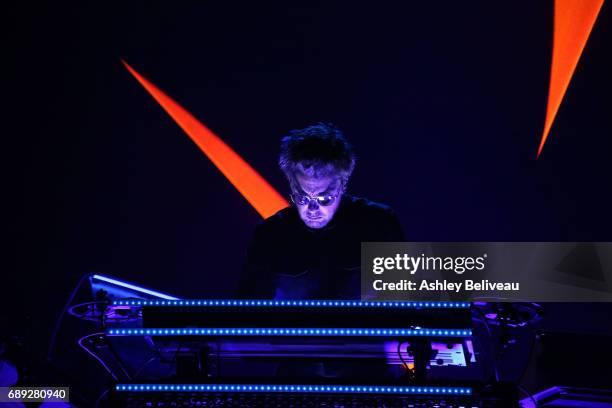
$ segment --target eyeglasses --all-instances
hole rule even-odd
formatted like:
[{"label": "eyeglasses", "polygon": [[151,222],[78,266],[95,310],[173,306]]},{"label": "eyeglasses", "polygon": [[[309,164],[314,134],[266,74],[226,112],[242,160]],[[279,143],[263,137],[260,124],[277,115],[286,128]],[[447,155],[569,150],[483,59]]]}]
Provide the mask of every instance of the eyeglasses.
[{"label": "eyeglasses", "polygon": [[320,195],[315,197],[311,197],[304,194],[293,193],[290,195],[293,202],[297,205],[303,206],[308,205],[314,200],[318,205],[323,206],[329,206],[333,204],[338,196],[339,195]]}]

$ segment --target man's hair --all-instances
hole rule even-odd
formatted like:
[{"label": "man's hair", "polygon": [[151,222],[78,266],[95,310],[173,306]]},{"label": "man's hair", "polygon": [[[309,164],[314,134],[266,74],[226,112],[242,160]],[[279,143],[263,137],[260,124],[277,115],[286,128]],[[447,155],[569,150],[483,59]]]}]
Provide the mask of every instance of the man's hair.
[{"label": "man's hair", "polygon": [[293,183],[295,172],[301,172],[308,176],[317,178],[336,175],[342,179],[343,185],[346,184],[355,166],[356,156],[353,149],[340,129],[331,123],[319,123],[302,129],[293,130],[281,140],[281,150],[279,160],[279,166],[289,180]]}]

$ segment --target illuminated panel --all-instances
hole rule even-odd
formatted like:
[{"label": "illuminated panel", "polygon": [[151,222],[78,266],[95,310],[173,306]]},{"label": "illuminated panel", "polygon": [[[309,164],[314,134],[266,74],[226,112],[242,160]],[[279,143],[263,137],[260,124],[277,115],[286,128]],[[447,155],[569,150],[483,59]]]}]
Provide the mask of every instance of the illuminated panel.
[{"label": "illuminated panel", "polygon": [[553,122],[581,55],[601,8],[604,0],[555,0],[554,11],[554,32],[552,62],[547,109],[544,129],[537,155],[539,157],[549,134]]},{"label": "illuminated panel", "polygon": [[127,69],[198,146],[222,173],[236,188],[263,218],[267,218],[284,208],[288,206],[288,202],[259,174],[230,147],[186,110],[149,81],[143,77],[124,61],[122,61]]},{"label": "illuminated panel", "polygon": [[329,308],[346,307],[369,308],[405,308],[416,309],[423,308],[446,309],[463,309],[470,308],[470,302],[403,302],[397,301],[379,302],[357,301],[322,300],[215,300],[171,300],[167,301],[161,300],[115,300],[111,303],[116,306],[184,306],[223,307],[296,307],[316,307]]},{"label": "illuminated panel", "polygon": [[[429,361],[429,367],[434,368],[441,367],[458,366],[463,367],[467,366],[465,354],[463,350],[463,342],[445,340],[444,342],[438,341],[434,341],[430,342],[432,351],[435,351]],[[387,363],[390,364],[414,367],[414,356],[409,353],[410,345],[410,341],[400,340],[384,342],[384,350],[386,354]],[[469,340],[465,340],[466,344]]]},{"label": "illuminated panel", "polygon": [[159,298],[169,300],[178,300],[178,298],[159,292],[129,283],[116,279],[111,278],[101,275],[96,274],[91,277],[93,279],[105,282],[140,293],[145,294]]},{"label": "illuminated panel", "polygon": [[201,392],[237,392],[290,393],[324,393],[379,394],[434,395],[472,395],[472,389],[467,387],[407,387],[403,386],[339,385],[306,385],[252,384],[117,384],[114,389],[119,392],[163,392],[167,391],[178,392],[186,391]]},{"label": "illuminated panel", "polygon": [[106,334],[110,336],[311,336],[334,337],[340,336],[345,337],[376,337],[399,336],[421,337],[425,336],[462,337],[469,337],[473,334],[470,329],[433,329],[429,328],[413,329],[389,328],[146,328],[107,329]]}]

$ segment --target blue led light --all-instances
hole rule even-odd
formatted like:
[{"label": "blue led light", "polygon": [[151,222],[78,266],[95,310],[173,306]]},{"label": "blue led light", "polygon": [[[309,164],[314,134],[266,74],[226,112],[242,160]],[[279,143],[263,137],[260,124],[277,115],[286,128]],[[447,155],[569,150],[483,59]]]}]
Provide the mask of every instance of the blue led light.
[{"label": "blue led light", "polygon": [[425,336],[466,337],[472,336],[471,329],[448,330],[444,329],[412,329],[390,328],[379,329],[369,328],[199,328],[179,329],[153,328],[141,329],[143,328],[131,329],[107,329],[106,334],[112,336],[147,336],[151,335],[180,336],[224,335],[235,336],[300,336],[304,335],[319,336],[367,336],[371,337],[406,336],[414,337]]},{"label": "blue led light", "polygon": [[306,393],[351,393],[374,394],[428,394],[432,395],[441,394],[458,394],[469,395],[473,392],[471,388],[463,387],[415,387],[393,386],[372,386],[340,385],[330,386],[308,385],[299,385],[295,384],[287,385],[249,384],[176,384],[172,385],[162,384],[117,384],[115,388],[118,392],[133,391],[151,392],[158,391],[201,391],[230,392],[273,392]]},{"label": "blue led light", "polygon": [[284,300],[201,300],[114,300],[112,304],[118,306],[124,305],[133,306],[219,306],[223,307],[234,306],[278,307],[298,306],[301,307],[330,307],[334,308],[361,307],[369,308],[374,307],[397,308],[469,308],[471,304],[468,302],[402,302],[398,301],[386,302],[358,301],[311,300],[302,300],[298,301]]},{"label": "blue led light", "polygon": [[[166,299],[178,299],[166,294],[149,289],[133,284],[116,279],[111,278],[103,275],[98,275],[96,274],[91,277],[91,279],[105,282],[110,283],[117,286],[136,291],[141,293],[159,298]],[[122,304],[125,305],[131,305],[130,301],[126,301],[124,300]],[[151,300],[151,304],[154,304],[155,300]]]}]

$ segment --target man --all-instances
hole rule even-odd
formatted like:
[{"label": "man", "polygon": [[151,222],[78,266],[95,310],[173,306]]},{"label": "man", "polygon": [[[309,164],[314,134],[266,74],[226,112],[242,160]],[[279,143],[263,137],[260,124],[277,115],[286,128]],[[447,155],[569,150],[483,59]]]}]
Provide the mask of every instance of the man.
[{"label": "man", "polygon": [[238,296],[248,298],[287,299],[360,299],[360,258],[361,242],[374,241],[404,241],[402,229],[393,211],[387,206],[346,194],[347,185],[355,164],[355,155],[351,146],[338,128],[330,124],[320,123],[303,129],[291,131],[281,142],[280,167],[288,179],[292,204],[259,224],[247,252],[245,271]]}]

